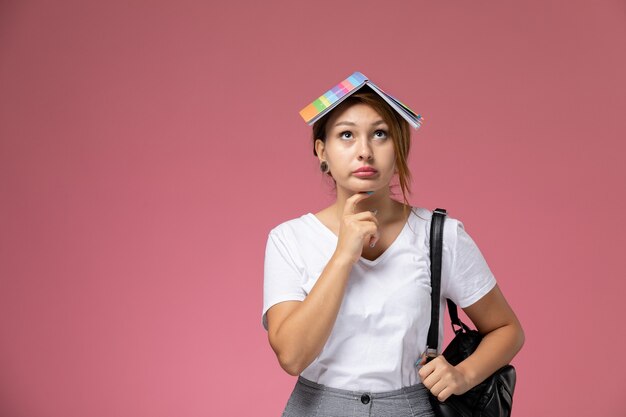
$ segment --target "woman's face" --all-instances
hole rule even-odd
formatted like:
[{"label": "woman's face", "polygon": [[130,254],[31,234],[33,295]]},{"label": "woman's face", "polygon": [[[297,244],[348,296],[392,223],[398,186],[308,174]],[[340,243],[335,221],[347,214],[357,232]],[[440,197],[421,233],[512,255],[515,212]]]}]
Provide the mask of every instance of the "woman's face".
[{"label": "woman's face", "polygon": [[[395,154],[393,141],[389,133],[389,127],[382,118],[370,105],[359,103],[342,108],[340,106],[328,121],[326,128],[326,140],[325,144],[320,139],[316,140],[316,148],[320,161],[324,160],[328,163],[330,172],[336,182],[337,188],[343,188],[349,192],[372,191],[383,188],[388,186],[395,172]],[[357,174],[356,170],[363,167],[374,168],[375,172]]]}]

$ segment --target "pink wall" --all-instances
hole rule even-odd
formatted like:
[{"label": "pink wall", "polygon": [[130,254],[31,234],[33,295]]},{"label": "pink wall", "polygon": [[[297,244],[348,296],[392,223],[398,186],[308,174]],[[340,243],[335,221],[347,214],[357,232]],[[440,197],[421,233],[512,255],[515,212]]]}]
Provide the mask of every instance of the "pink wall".
[{"label": "pink wall", "polygon": [[626,8],[623,1],[425,2],[338,2],[253,2],[214,6],[209,2],[65,1],[64,2],[11,1],[0,2],[0,417],[279,416],[295,381],[278,367],[261,324],[263,255],[268,230],[281,222],[330,204],[329,189],[322,181],[309,142],[309,131],[297,112],[335,82],[358,69],[423,114],[427,122],[415,137],[409,165],[414,175],[412,204],[430,208],[443,207],[462,221],[477,242],[526,329],[527,343],[514,362],[519,371],[514,416],[617,416],[626,414],[621,353],[625,343],[620,307],[624,294],[625,198]]}]

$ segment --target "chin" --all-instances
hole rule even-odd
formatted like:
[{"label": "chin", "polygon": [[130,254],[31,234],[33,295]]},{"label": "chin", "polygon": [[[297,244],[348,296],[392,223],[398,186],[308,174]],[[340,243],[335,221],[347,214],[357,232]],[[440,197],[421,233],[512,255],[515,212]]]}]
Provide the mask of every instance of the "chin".
[{"label": "chin", "polygon": [[373,182],[369,184],[364,183],[357,186],[352,186],[344,187],[345,189],[351,193],[357,193],[371,191],[376,191],[380,189],[380,185],[376,184]]}]

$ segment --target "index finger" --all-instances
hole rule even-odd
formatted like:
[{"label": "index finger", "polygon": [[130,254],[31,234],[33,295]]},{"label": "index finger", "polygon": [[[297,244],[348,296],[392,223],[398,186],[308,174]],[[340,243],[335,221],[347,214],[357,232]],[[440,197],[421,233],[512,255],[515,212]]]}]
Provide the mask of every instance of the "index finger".
[{"label": "index finger", "polygon": [[344,215],[349,214],[355,214],[356,210],[356,206],[358,202],[370,196],[372,192],[358,192],[353,195],[347,199],[344,208]]},{"label": "index finger", "polygon": [[422,364],[418,370],[418,375],[421,377],[422,381],[430,375],[435,369],[435,364],[432,363],[432,361],[428,361],[424,364]]}]

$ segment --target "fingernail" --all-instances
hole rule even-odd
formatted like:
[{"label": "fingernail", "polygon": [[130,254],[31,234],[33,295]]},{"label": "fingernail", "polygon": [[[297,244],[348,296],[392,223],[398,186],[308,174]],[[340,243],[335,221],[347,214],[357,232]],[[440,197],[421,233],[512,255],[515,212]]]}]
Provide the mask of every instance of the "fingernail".
[{"label": "fingernail", "polygon": [[378,211],[377,209],[373,209],[375,210],[369,210],[374,214],[372,215],[376,215]]},{"label": "fingernail", "polygon": [[370,195],[374,193],[374,191],[367,191],[366,194]]},{"label": "fingernail", "polygon": [[372,249],[375,245],[375,243],[371,243],[370,246]]}]

